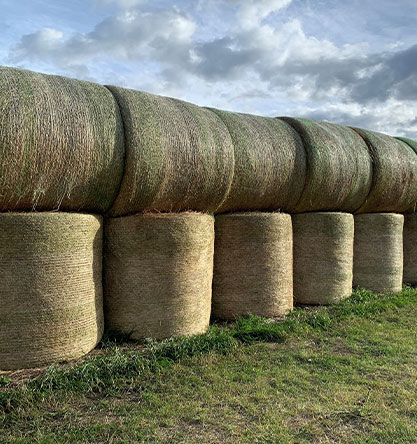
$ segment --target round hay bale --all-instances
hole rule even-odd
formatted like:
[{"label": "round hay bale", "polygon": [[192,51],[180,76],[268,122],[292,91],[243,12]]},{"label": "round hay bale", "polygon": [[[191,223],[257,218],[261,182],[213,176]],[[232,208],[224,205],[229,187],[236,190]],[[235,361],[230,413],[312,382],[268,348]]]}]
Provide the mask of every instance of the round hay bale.
[{"label": "round hay bale", "polygon": [[370,151],[373,162],[373,179],[371,189],[367,199],[362,206],[358,209],[357,213],[380,212],[403,212],[408,210],[414,206],[417,201],[417,157],[415,153],[406,143],[384,134],[357,128],[353,128],[366,142]]},{"label": "round hay bale", "polygon": [[292,233],[291,216],[283,213],[250,212],[219,215],[215,217],[215,244],[212,317],[219,319],[231,320],[247,314],[273,318],[281,318],[293,308],[292,273]]},{"label": "round hay bale", "polygon": [[0,67],[0,189],[0,210],[60,210],[96,212],[102,213],[108,210],[117,195],[123,172],[123,128],[118,106],[111,93],[103,86],[88,82],[12,68]]},{"label": "round hay bale", "polygon": [[172,211],[195,210],[211,212],[217,209],[227,195],[232,181],[234,161],[233,148],[230,136],[222,121],[212,112],[192,104],[169,98],[117,87],[109,86],[120,107],[124,123],[126,142],[126,166],[120,192],[110,212],[112,216],[125,215],[143,211]]},{"label": "round hay bale", "polygon": [[101,273],[102,269],[102,230],[101,217],[92,215],[61,213],[2,213],[0,217],[0,279],[2,284],[0,288],[0,369],[5,370],[34,367],[79,357],[93,349],[100,340],[103,332],[102,285]]},{"label": "round hay bale", "polygon": [[355,217],[354,256],[353,283],[354,287],[367,289],[377,293],[390,292],[398,292],[402,290],[403,272],[403,230],[404,216],[399,214],[387,213],[370,213],[357,215]]},{"label": "round hay bale", "polygon": [[307,155],[307,171],[306,184],[302,195],[293,212],[324,211],[334,210],[352,212],[358,209],[367,198],[372,182],[372,161],[366,145],[362,138],[352,129],[336,124],[305,119],[284,117],[280,118],[292,126],[300,135],[305,147]]},{"label": "round hay bale", "polygon": [[403,282],[415,286],[417,285],[417,213],[410,214],[406,214],[404,217],[403,240]]},{"label": "round hay bale", "polygon": [[[403,137],[397,137],[395,138],[405,143],[412,148],[412,149],[417,155],[417,141],[415,141],[415,140]],[[417,203],[415,203],[407,210],[403,211],[404,213],[406,212],[411,213],[416,211],[417,209]]]},{"label": "round hay bale", "polygon": [[211,308],[211,288],[213,268],[214,228],[214,217],[206,214],[189,212],[185,213],[140,214],[124,217],[107,219],[105,226],[105,314],[107,327],[116,332],[129,335],[133,340],[148,337],[163,338],[174,336],[185,336],[202,333],[206,330],[209,324]]},{"label": "round hay bale", "polygon": [[352,214],[335,212],[318,212],[316,213],[305,213],[293,215],[294,271],[294,299],[296,303],[306,304],[323,305],[337,302],[350,296],[352,291],[353,244],[354,222]]},{"label": "round hay bale", "polygon": [[306,164],[305,152],[301,140],[294,130],[286,123],[276,119],[211,109],[223,120],[231,135],[234,148],[235,165],[233,181],[227,198],[216,212],[244,210],[277,210],[292,211],[300,197],[305,184]]}]

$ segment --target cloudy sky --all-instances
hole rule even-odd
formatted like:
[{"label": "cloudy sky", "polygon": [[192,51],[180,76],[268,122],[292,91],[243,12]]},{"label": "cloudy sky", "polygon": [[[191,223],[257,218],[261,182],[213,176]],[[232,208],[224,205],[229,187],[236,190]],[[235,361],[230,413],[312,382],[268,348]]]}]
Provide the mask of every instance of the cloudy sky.
[{"label": "cloudy sky", "polygon": [[391,134],[417,138],[417,0],[411,0],[152,0],[1,0],[0,64],[118,85],[179,98],[203,105],[270,116],[284,115],[309,117],[373,129]]}]

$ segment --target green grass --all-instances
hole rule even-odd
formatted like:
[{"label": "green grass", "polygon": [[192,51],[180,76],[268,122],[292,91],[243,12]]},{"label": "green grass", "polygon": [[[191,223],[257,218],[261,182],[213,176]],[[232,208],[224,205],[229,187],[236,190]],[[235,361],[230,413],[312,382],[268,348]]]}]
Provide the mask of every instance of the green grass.
[{"label": "green grass", "polygon": [[141,344],[127,343],[111,337],[104,339],[101,349],[77,364],[52,366],[41,375],[17,386],[12,375],[0,376],[0,443],[99,443],[103,442],[208,443],[413,443],[417,442],[417,290],[406,288],[399,294],[383,296],[357,290],[348,300],[334,306],[314,309],[297,309],[281,323],[251,316],[240,319],[229,325],[213,325],[205,335],[162,341],[147,341]]}]

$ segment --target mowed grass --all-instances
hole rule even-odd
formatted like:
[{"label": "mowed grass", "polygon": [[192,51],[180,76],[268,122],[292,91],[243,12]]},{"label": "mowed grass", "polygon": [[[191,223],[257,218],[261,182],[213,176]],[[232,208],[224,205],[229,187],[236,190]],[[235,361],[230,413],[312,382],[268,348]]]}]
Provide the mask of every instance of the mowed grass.
[{"label": "mowed grass", "polygon": [[23,383],[17,383],[13,374],[0,376],[0,443],[283,443],[417,443],[417,290],[406,288],[399,294],[383,296],[364,291],[356,291],[351,298],[336,306],[317,309],[297,309],[282,323],[251,317],[242,318],[232,325],[212,326],[207,334],[191,338],[134,344],[107,338],[100,349],[77,364],[53,366],[40,375]]}]

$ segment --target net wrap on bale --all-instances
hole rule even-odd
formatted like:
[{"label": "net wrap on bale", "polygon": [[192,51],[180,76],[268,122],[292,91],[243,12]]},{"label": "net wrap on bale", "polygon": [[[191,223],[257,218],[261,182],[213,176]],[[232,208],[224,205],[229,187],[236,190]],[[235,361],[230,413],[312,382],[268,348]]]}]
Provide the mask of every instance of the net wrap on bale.
[{"label": "net wrap on bale", "polygon": [[293,225],[294,261],[294,299],[296,303],[324,305],[337,302],[350,296],[352,291],[353,246],[354,224],[353,215],[347,213],[333,212],[313,212],[296,214],[292,218]]},{"label": "net wrap on bale", "polygon": [[108,219],[105,226],[105,315],[108,328],[136,339],[148,337],[163,338],[173,336],[186,336],[204,332],[209,324],[211,308],[211,288],[213,269],[214,229],[214,217],[206,214],[193,212],[185,213],[149,213]]},{"label": "net wrap on bale", "polygon": [[248,314],[273,318],[282,317],[293,308],[292,261],[292,231],[291,216],[283,213],[252,212],[220,214],[215,217],[215,244],[212,317],[220,319],[232,320],[237,317]]},{"label": "net wrap on bale", "polygon": [[403,240],[403,282],[415,286],[417,285],[417,213],[410,214],[406,214],[404,217]]},{"label": "net wrap on bale", "polygon": [[101,338],[103,330],[103,321],[101,265],[102,261],[102,226],[100,217],[91,215],[62,213],[0,213],[0,277],[2,284],[0,290],[0,369],[6,370],[33,367],[79,357],[92,350]]}]

